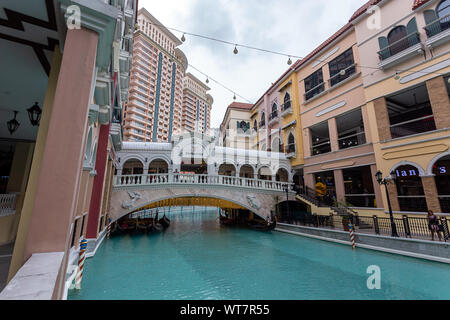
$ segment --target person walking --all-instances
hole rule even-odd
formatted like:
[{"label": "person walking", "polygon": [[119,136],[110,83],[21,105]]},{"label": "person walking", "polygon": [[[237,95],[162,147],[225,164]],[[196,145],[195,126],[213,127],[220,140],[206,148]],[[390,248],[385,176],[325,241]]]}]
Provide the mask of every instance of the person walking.
[{"label": "person walking", "polygon": [[428,227],[431,233],[432,237],[432,241],[434,241],[434,234],[437,233],[440,242],[441,240],[442,242],[441,230],[441,226],[440,226],[438,217],[434,214],[432,210],[429,210],[428,213],[427,217],[428,221]]}]

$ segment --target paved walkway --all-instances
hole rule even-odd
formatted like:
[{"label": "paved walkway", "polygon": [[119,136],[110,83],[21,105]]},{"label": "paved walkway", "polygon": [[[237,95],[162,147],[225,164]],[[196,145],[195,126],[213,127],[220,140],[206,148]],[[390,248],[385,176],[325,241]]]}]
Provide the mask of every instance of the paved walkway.
[{"label": "paved walkway", "polygon": [[0,246],[0,292],[3,290],[6,285],[7,278],[8,276],[9,268],[12,256],[14,246],[13,242],[12,244],[11,244]]}]

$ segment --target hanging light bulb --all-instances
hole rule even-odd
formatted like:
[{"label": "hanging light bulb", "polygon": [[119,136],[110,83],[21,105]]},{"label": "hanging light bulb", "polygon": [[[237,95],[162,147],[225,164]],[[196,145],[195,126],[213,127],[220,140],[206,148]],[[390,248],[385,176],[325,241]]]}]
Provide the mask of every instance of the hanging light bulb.
[{"label": "hanging light bulb", "polygon": [[184,42],[186,41],[185,34],[183,34],[181,38],[181,41]]},{"label": "hanging light bulb", "polygon": [[346,70],[344,69],[342,70],[341,70],[339,74],[342,76],[345,76],[346,72]]},{"label": "hanging light bulb", "polygon": [[209,78],[207,78],[206,81],[207,85],[209,82]]},{"label": "hanging light bulb", "polygon": [[236,95],[234,94],[233,100],[236,100]]},{"label": "hanging light bulb", "polygon": [[400,78],[399,72],[397,71],[396,70],[394,78],[395,80],[399,80]]},{"label": "hanging light bulb", "polygon": [[238,54],[237,44],[236,46],[235,44],[235,48],[233,52],[235,53],[233,54]]},{"label": "hanging light bulb", "polygon": [[291,57],[290,56],[287,63],[289,65],[293,64],[292,63]]}]

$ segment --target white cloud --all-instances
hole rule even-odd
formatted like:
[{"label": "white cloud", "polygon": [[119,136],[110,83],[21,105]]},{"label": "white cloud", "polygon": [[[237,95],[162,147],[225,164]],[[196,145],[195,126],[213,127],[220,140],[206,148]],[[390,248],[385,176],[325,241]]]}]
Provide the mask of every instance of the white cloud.
[{"label": "white cloud", "polygon": [[[348,22],[352,14],[367,1],[363,0],[342,0],[338,1],[322,0],[214,0],[166,0],[162,1],[139,0],[140,7],[144,7],[166,26],[189,32],[210,36],[235,43],[239,43],[298,56],[305,56]],[[238,55],[234,55],[232,46],[186,35],[186,41],[180,48],[187,56],[189,63],[254,103],[288,67],[286,57],[240,48]],[[212,127],[219,127],[228,105],[233,102],[233,94],[210,80],[211,94],[215,100],[212,113]],[[191,68],[187,70],[205,81],[205,77]],[[174,32],[175,35],[181,38],[181,34]],[[238,101],[247,102],[239,97]]]}]

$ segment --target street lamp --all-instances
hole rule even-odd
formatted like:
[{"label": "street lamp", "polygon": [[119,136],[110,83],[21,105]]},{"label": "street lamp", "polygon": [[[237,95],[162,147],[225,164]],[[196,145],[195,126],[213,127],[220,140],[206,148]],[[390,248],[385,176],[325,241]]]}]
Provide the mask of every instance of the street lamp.
[{"label": "street lamp", "polygon": [[[375,176],[377,181],[380,185],[384,185],[385,187],[387,199],[389,210],[391,226],[392,233],[392,237],[399,237],[397,231],[393,216],[392,208],[388,189],[387,185],[392,181],[385,178],[383,178],[383,173],[380,171],[378,171]],[[391,172],[392,179],[395,180],[396,176],[395,172]]]}]

